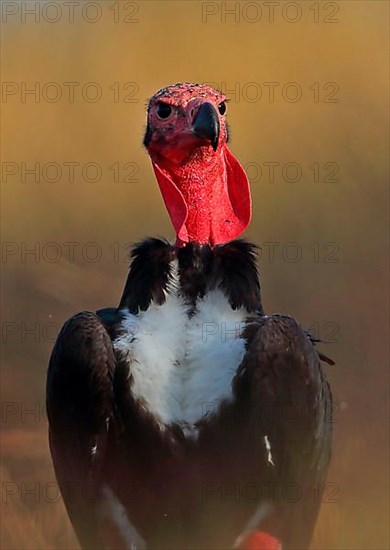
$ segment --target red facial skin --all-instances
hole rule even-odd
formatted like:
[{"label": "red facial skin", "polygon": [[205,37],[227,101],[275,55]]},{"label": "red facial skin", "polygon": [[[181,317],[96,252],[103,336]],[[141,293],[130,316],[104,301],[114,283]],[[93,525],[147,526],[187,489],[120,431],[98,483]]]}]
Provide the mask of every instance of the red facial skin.
[{"label": "red facial skin", "polygon": [[278,539],[272,536],[267,533],[260,531],[253,531],[246,535],[243,539],[238,546],[238,550],[281,550],[281,545]]},{"label": "red facial skin", "polygon": [[[225,96],[207,85],[184,83],[171,86],[160,91],[150,100],[148,110],[148,127],[146,144],[166,206],[177,234],[177,245],[182,246],[189,242],[214,245],[227,242],[237,237],[243,232],[249,223],[251,215],[251,200],[248,179],[243,169],[227,147],[227,133],[226,116],[218,111],[218,106],[225,101]],[[196,136],[193,126],[200,108],[205,102],[213,105],[219,120],[220,130],[218,144],[215,151],[207,138]],[[158,117],[157,108],[160,101],[173,107],[170,116],[164,119]]]}]

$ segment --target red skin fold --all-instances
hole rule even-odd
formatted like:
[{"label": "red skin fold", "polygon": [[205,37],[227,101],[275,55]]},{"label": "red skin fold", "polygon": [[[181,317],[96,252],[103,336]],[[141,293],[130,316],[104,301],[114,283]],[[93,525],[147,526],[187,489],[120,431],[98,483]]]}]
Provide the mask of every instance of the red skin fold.
[{"label": "red skin fold", "polygon": [[279,540],[272,536],[267,533],[260,531],[252,531],[243,538],[240,542],[238,546],[238,550],[282,550],[281,544]]}]

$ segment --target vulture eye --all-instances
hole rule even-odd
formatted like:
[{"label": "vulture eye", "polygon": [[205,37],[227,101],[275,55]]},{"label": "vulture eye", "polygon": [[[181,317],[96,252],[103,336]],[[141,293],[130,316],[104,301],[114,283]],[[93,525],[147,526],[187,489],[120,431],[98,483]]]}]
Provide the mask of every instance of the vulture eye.
[{"label": "vulture eye", "polygon": [[172,107],[166,103],[160,102],[158,103],[157,104],[157,114],[160,119],[168,119],[172,112]]},{"label": "vulture eye", "polygon": [[224,101],[218,105],[218,109],[220,114],[223,115],[226,113],[226,104]]}]

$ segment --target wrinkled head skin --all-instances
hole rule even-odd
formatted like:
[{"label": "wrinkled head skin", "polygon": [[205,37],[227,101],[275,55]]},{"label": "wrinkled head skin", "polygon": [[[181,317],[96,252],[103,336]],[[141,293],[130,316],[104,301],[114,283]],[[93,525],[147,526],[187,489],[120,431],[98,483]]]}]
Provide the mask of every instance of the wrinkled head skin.
[{"label": "wrinkled head skin", "polygon": [[[225,113],[226,109],[226,99],[223,94],[206,85],[185,83],[170,86],[161,90],[150,100],[148,108],[148,125],[144,143],[151,155],[162,156],[177,164],[185,162],[191,155],[196,154],[207,162],[217,148],[222,148],[227,141],[228,132]],[[201,106],[205,113],[203,117],[206,125],[208,112],[210,116],[209,126],[198,132],[194,128]]]},{"label": "wrinkled head skin", "polygon": [[185,246],[189,241],[213,246],[225,243],[239,236],[245,229],[249,223],[251,215],[251,201],[248,179],[238,160],[233,156],[228,147],[228,131],[226,117],[226,99],[223,94],[205,84],[180,83],[170,86],[159,91],[151,99],[148,106],[148,116],[144,144],[151,158],[161,192],[177,236],[177,246]]}]

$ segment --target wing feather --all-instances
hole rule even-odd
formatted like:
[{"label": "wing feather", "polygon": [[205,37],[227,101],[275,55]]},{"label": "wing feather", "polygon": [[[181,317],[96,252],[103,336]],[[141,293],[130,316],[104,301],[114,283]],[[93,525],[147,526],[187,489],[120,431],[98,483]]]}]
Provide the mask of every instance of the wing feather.
[{"label": "wing feather", "polygon": [[290,317],[281,315],[255,317],[247,326],[247,353],[237,375],[237,392],[242,391],[246,396],[249,414],[259,418],[259,406],[261,410],[261,431],[269,443],[268,453],[272,452],[272,460],[279,480],[279,484],[274,511],[279,523],[277,528],[283,542],[283,548],[308,548],[318,513],[331,453],[331,410],[332,402],[330,390],[320,362],[320,357],[311,339],[298,323]]},{"label": "wing feather", "polygon": [[105,548],[97,528],[97,506],[101,493],[107,457],[107,447],[109,439],[109,426],[113,421],[114,403],[112,382],[115,364],[115,360],[110,338],[98,316],[90,312],[82,312],[72,317],[63,327],[59,335],[51,356],[47,380],[47,409],[49,424],[49,441],[55,472],[68,513],[83,548]]}]

